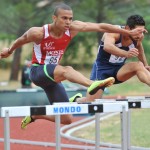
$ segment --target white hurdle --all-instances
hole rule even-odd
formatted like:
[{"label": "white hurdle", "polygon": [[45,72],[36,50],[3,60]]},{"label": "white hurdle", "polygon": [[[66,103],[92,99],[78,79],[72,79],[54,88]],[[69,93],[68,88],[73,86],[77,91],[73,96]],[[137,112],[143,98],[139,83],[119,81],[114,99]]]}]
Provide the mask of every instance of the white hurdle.
[{"label": "white hurdle", "polygon": [[[141,109],[150,108],[150,96],[129,96],[123,99],[98,99],[94,100],[98,103],[101,102],[106,103],[111,101],[111,102],[115,104],[115,103],[119,101],[123,101],[129,103],[127,104],[128,106],[128,110],[126,114],[125,113],[123,114],[122,112],[121,117],[122,133],[124,136],[122,139],[122,140],[126,140],[126,142],[121,141],[124,143],[122,144],[126,143],[127,147],[126,148],[127,150],[131,150],[132,149],[131,142],[131,138],[130,140],[131,134],[131,120],[130,122],[131,118],[131,111],[129,110],[134,109]],[[150,150],[150,148],[146,148],[143,150]],[[123,133],[124,132],[125,130],[125,133]],[[142,149],[141,147],[140,150]]]},{"label": "white hurdle", "polygon": [[[121,114],[121,139],[122,137],[121,145],[121,149],[124,150],[131,150],[132,148],[131,144],[130,143],[130,109],[142,108],[150,108],[150,97],[127,97],[124,99],[99,99],[94,101],[96,102],[80,104],[74,103],[56,103],[55,105],[35,106],[28,106],[8,107],[1,107],[1,117],[4,117],[4,149],[6,150],[10,150],[10,117],[20,117],[36,115],[55,115],[56,123],[56,150],[61,150],[61,146],[60,129],[60,115],[65,114],[83,114],[94,113],[96,114],[95,119],[95,126],[96,130],[95,141],[95,150],[99,150],[101,145],[100,144],[100,131],[99,121],[100,117],[100,113],[116,112],[120,112]],[[91,149],[91,147],[88,148]],[[86,148],[87,150],[87,145]]]},{"label": "white hurdle", "polygon": [[[123,116],[128,110],[128,103],[125,101],[116,101],[115,103],[109,102],[96,102],[80,104],[74,103],[58,103],[53,105],[37,106],[28,106],[8,107],[1,107],[1,117],[4,117],[4,150],[10,150],[10,117],[20,117],[36,115],[55,115],[56,123],[56,150],[61,150],[61,146],[60,129],[60,115],[67,114],[81,114],[96,113],[96,129],[97,130],[95,137],[95,150],[97,150],[101,149],[100,146],[100,132],[97,132],[99,131],[99,113],[114,112],[122,112]],[[127,150],[126,145],[126,134],[125,136],[126,131],[124,129],[126,128],[123,128],[123,132],[122,139],[123,137],[122,144],[122,150]],[[125,119],[124,118],[123,125],[125,121]]]}]

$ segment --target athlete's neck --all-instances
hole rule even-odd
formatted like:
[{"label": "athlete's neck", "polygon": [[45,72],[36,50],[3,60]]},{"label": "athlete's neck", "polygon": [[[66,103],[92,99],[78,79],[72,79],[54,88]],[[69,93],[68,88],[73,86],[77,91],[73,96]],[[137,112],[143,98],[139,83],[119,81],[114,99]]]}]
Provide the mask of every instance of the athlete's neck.
[{"label": "athlete's neck", "polygon": [[131,44],[133,42],[129,36],[123,35],[122,38],[122,44],[123,46],[127,46]]},{"label": "athlete's neck", "polygon": [[50,34],[51,36],[55,38],[60,38],[64,35],[64,31],[61,30],[57,28],[55,24],[51,24],[50,27],[51,25]]}]

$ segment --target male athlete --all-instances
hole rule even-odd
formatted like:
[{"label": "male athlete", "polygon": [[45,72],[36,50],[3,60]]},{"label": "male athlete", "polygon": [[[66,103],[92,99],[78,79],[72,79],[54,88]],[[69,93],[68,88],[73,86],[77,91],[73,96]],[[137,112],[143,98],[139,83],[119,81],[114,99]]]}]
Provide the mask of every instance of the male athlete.
[{"label": "male athlete", "polygon": [[[51,24],[47,24],[42,27],[32,27],[20,37],[12,44],[10,48],[4,48],[0,54],[0,58],[5,58],[9,56],[15,50],[23,45],[28,43],[33,42],[33,48],[32,65],[30,73],[30,79],[34,84],[43,88],[49,100],[50,104],[53,104],[53,102],[68,102],[68,98],[64,88],[61,83],[61,81],[66,80],[80,84],[89,87],[87,91],[91,94],[95,94],[100,87],[106,87],[112,85],[114,82],[114,78],[111,77],[105,80],[99,81],[93,81],[86,78],[80,73],[76,71],[70,66],[63,66],[59,65],[59,61],[60,61],[68,45],[73,37],[79,32],[87,32],[91,31],[100,32],[115,32],[127,35],[132,35],[133,37],[139,35],[146,30],[140,28],[133,31],[125,30],[109,24],[102,23],[90,23],[78,21],[73,21],[73,13],[71,8],[68,5],[62,4],[56,7],[54,11],[54,15],[52,17],[53,21]],[[37,119],[44,119],[55,122],[55,116],[41,116],[29,116],[24,119],[21,126],[23,129],[28,124],[32,122]],[[67,124],[71,123],[71,115],[61,115],[61,124]]]},{"label": "male athlete", "polygon": [[[150,86],[150,66],[148,65],[142,44],[142,41],[144,37],[144,36],[143,32],[142,34],[137,36],[123,35],[116,33],[104,33],[99,46],[96,61],[94,62],[91,74],[91,80],[103,80],[110,77],[114,77],[115,79],[115,84],[121,83],[126,81],[132,77],[136,75],[140,81]],[[120,28],[124,28],[126,30],[131,31],[137,28],[145,29],[145,22],[142,16],[138,15],[133,15],[128,18],[125,26],[120,26]],[[93,101],[94,99],[98,99],[102,97],[102,94],[105,87],[100,88],[98,92],[93,95],[89,95],[88,92],[86,98],[77,99],[75,100],[79,102],[82,101]],[[137,57],[139,61],[129,62],[125,63],[126,59],[132,57]]]}]

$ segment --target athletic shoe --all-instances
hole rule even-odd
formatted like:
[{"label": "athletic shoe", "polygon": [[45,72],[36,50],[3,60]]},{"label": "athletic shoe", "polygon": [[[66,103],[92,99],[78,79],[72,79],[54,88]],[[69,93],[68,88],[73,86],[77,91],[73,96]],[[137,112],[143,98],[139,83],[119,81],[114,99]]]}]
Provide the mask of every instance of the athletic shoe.
[{"label": "athletic shoe", "polygon": [[34,121],[31,117],[32,116],[27,116],[22,120],[21,125],[21,129],[25,129],[27,125],[31,123],[31,122],[35,122]]},{"label": "athletic shoe", "polygon": [[70,98],[69,97],[69,102],[76,102],[77,97],[78,98],[81,98],[82,96],[82,94],[81,93],[77,93],[77,94],[73,96]]},{"label": "athletic shoe", "polygon": [[88,92],[90,95],[94,95],[100,88],[110,87],[109,86],[113,85],[113,84],[115,81],[116,80],[112,77],[110,77],[104,80],[97,81],[93,82],[89,88],[88,87]]}]

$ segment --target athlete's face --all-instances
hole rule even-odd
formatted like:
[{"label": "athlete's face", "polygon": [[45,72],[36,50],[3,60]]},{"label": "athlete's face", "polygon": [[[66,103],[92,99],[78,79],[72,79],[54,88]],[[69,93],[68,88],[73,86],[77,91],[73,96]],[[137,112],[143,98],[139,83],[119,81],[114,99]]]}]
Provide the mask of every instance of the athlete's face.
[{"label": "athlete's face", "polygon": [[57,15],[58,16],[53,16],[53,20],[56,26],[61,30],[65,31],[69,29],[71,25],[73,17],[73,12],[71,10],[67,10],[59,9]]},{"label": "athlete's face", "polygon": [[[144,33],[142,33],[137,36],[130,36],[131,39],[135,41],[142,41],[142,40],[144,37]],[[134,30],[135,29],[138,28],[145,29],[145,26],[135,26]],[[132,30],[133,30],[133,29],[132,28]]]}]

